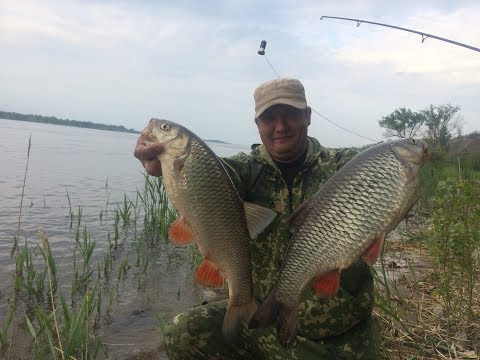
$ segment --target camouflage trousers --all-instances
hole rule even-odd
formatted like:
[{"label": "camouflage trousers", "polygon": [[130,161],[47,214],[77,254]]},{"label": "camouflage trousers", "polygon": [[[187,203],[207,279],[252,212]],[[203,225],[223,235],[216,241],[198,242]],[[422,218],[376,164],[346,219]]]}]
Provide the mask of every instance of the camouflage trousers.
[{"label": "camouflage trousers", "polygon": [[288,351],[283,348],[276,336],[276,332],[272,327],[256,330],[250,329],[244,324],[237,338],[229,345],[225,342],[221,333],[221,326],[225,312],[227,301],[225,300],[197,307],[185,313],[177,315],[167,327],[164,340],[165,349],[169,359],[206,359],[210,360],[231,359],[262,359],[271,360],[296,359],[300,360],[321,359],[380,359],[375,325],[371,316],[361,322],[345,333],[316,341],[312,341],[298,335],[296,345]]}]

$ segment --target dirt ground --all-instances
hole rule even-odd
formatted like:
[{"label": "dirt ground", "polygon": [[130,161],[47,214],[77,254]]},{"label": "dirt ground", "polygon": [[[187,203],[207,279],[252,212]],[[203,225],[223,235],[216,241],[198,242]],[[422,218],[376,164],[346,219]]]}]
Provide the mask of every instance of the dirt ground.
[{"label": "dirt ground", "polygon": [[[477,283],[474,297],[473,318],[461,321],[452,316],[448,316],[444,305],[437,291],[436,275],[428,255],[427,249],[419,244],[402,241],[399,232],[392,234],[385,244],[384,259],[385,272],[391,281],[389,291],[377,283],[379,291],[377,295],[377,303],[380,297],[391,306],[390,310],[396,315],[396,319],[378,306],[374,312],[382,334],[384,352],[387,359],[480,359],[480,273],[476,274]],[[374,266],[382,278],[381,263]]]}]

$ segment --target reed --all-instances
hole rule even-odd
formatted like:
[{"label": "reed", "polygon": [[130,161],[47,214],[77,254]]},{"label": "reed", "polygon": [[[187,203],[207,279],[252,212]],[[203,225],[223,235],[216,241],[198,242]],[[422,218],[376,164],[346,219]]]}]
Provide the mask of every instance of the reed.
[{"label": "reed", "polygon": [[68,191],[68,187],[66,190],[66,194],[68,202],[69,212],[69,218],[70,220],[69,227],[71,230],[73,226],[74,216],[72,209],[70,197]]},{"label": "reed", "polygon": [[[85,225],[82,232],[82,242],[79,238],[76,242],[74,250],[74,275],[72,289],[72,299],[77,293],[81,293],[89,287],[91,280],[91,278],[95,270],[95,268],[91,266],[91,259],[95,249],[96,243],[91,237]],[[78,261],[76,255],[78,252],[81,256],[81,269],[79,272],[77,266]]]},{"label": "reed", "polygon": [[165,242],[168,237],[168,230],[170,225],[177,216],[176,212],[171,205],[169,201],[165,190],[161,178],[152,178],[144,173],[145,180],[145,184],[143,192],[137,192],[138,196],[143,207],[144,220],[143,229],[143,235],[148,241],[155,242],[162,238]]},{"label": "reed", "polygon": [[120,281],[121,280],[125,280],[127,276],[128,270],[130,269],[130,265],[128,261],[128,258],[123,258],[120,264],[118,271],[118,275],[117,279],[119,283]]},{"label": "reed", "polygon": [[[63,348],[62,341],[59,330],[58,321],[56,315],[56,304],[54,298],[54,293],[56,293],[57,288],[56,273],[56,269],[55,262],[52,255],[48,241],[48,237],[46,235],[43,230],[39,229],[38,234],[41,239],[42,243],[42,255],[45,261],[47,269],[48,278],[49,290],[53,319],[55,327],[55,332],[57,337],[59,350],[62,356],[62,359],[64,359],[64,353]],[[55,280],[51,281],[53,277]]]},{"label": "reed", "polygon": [[[8,358],[10,359],[13,340],[14,334],[14,326],[13,326],[17,304],[17,290],[18,278],[22,274],[18,274],[16,270],[14,276],[14,286],[13,297],[11,305],[9,308],[5,327],[6,327],[0,339],[2,341],[2,345],[7,345],[7,341],[5,339],[7,338],[9,329],[11,326],[11,332],[10,339],[8,342]],[[20,258],[18,248],[18,241],[20,232],[21,218],[22,213],[23,205],[24,194],[28,170],[30,156],[31,146],[31,136],[29,136],[27,151],[27,156],[23,182],[20,203],[18,220],[17,227],[17,231],[14,236],[14,240],[12,249],[11,254],[15,254],[16,258],[16,269],[18,269],[18,263]]]},{"label": "reed", "polygon": [[120,208],[116,208],[115,211],[117,215],[118,213],[118,218],[122,220],[123,224],[123,228],[125,228],[130,224],[132,212],[132,203],[127,197],[125,193],[124,195],[124,199],[123,206]]}]

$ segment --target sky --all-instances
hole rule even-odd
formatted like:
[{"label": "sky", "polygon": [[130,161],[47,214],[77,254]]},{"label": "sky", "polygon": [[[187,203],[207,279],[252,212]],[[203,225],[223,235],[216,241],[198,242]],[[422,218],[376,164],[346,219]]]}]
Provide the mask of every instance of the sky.
[{"label": "sky", "polygon": [[[384,139],[384,131],[377,122],[401,106],[419,111],[433,105],[452,104],[461,108],[464,135],[480,129],[480,53],[431,38],[422,43],[420,35],[368,24],[329,19],[320,20],[321,16],[337,16],[390,24],[431,34],[480,48],[480,2],[463,0],[434,0],[391,2],[377,0],[209,1],[180,0],[174,1],[137,0],[113,1],[85,0],[1,0],[0,5],[0,110],[117,125],[141,131],[152,117],[169,119],[185,126],[204,139],[216,139],[246,145],[260,142],[254,120],[253,90],[261,83],[279,76],[299,78],[305,86],[308,104],[315,110],[308,133],[327,147],[360,146]],[[262,39],[267,41],[266,56],[256,54]]]}]

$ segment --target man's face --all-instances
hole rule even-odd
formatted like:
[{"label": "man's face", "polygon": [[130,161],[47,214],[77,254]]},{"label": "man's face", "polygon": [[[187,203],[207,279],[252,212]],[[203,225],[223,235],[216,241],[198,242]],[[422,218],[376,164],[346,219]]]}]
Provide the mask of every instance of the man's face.
[{"label": "man's face", "polygon": [[265,111],[255,120],[257,125],[262,142],[271,156],[276,160],[284,162],[288,162],[293,161],[303,154],[306,149],[307,143],[307,130],[310,123],[311,109],[309,108],[302,110],[296,108],[288,105],[279,104],[271,107]]}]

